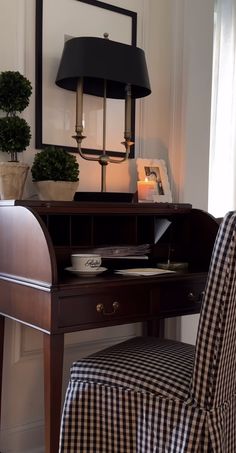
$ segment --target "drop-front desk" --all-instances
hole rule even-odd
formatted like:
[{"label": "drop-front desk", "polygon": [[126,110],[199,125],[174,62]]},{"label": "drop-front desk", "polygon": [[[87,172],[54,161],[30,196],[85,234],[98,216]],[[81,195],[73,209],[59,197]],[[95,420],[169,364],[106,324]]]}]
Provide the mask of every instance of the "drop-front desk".
[{"label": "drop-front desk", "polygon": [[[64,333],[133,322],[143,322],[145,334],[157,334],[157,322],[162,318],[195,313],[199,312],[212,250],[218,227],[216,220],[205,212],[193,208],[188,204],[158,204],[30,201],[0,201],[0,346],[1,370],[2,374],[4,331],[4,319],[7,317],[42,331],[44,339],[45,453],[56,453],[58,449],[61,403],[61,393],[64,341]],[[90,278],[78,278],[64,270],[70,263],[70,253],[96,247],[116,245],[138,245],[151,244],[151,250],[147,266],[156,266],[156,262],[166,262],[169,256],[174,262],[188,262],[188,272],[148,277],[123,276],[113,273],[114,262],[108,265],[108,271],[99,276]],[[169,220],[171,224],[156,244],[155,239],[162,218]],[[118,302],[118,310],[114,311],[114,302]],[[97,308],[102,304],[103,310]]]}]

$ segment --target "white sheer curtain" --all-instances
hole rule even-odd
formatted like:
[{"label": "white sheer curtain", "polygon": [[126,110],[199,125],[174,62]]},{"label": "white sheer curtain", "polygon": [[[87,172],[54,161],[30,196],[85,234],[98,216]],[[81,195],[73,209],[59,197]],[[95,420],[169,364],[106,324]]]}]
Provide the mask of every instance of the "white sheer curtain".
[{"label": "white sheer curtain", "polygon": [[227,211],[236,209],[236,0],[215,0],[215,31],[214,38],[213,71],[212,108],[211,133],[209,184],[209,212],[218,217],[222,217]]}]

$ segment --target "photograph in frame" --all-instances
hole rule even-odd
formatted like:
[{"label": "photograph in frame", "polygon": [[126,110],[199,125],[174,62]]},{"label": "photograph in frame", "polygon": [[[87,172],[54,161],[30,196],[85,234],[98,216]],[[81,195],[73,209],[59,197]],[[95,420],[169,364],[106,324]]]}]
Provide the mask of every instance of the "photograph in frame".
[{"label": "photograph in frame", "polygon": [[[106,31],[109,35],[109,39],[127,44],[136,45],[137,25],[137,13],[105,3],[94,0],[36,0],[36,148],[41,149],[48,145],[61,146],[69,151],[76,152],[77,148],[73,138],[75,125],[75,93],[64,90],[56,86],[55,81],[64,43],[68,39],[78,36],[93,36],[102,38]],[[102,121],[103,99],[88,95],[84,95],[84,110],[83,117],[85,141],[84,139],[83,146],[89,154],[100,154],[102,150]],[[107,99],[107,133],[106,142],[108,154],[123,157],[125,150],[121,143],[124,133],[124,100]],[[132,132],[134,137],[135,131],[135,101],[132,99]],[[59,7],[61,12],[60,18],[53,22],[52,20],[53,14]],[[129,157],[134,157],[134,144]]]},{"label": "photograph in frame", "polygon": [[[147,200],[146,201],[155,202],[163,202],[172,203],[172,196],[168,177],[166,164],[164,160],[160,159],[146,159],[138,158],[136,160],[138,180],[138,186],[140,185],[143,190],[142,184],[144,187],[145,184],[150,186],[146,196]],[[144,201],[146,200],[140,200],[140,191],[139,193],[139,201]]]}]

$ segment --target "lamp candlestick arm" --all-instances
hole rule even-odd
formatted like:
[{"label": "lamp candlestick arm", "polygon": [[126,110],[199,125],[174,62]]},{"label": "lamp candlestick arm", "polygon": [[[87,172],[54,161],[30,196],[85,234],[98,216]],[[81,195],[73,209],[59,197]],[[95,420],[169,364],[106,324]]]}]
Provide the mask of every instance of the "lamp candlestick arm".
[{"label": "lamp candlestick arm", "polygon": [[105,79],[104,81],[104,88],[103,105],[103,153],[105,156],[106,152],[106,126],[107,108],[107,83]]},{"label": "lamp candlestick arm", "polygon": [[83,114],[83,77],[80,77],[78,80],[77,84],[76,97],[76,124],[75,129],[76,133],[82,133],[83,131],[83,124],[82,120]]},{"label": "lamp candlestick arm", "polygon": [[125,88],[126,93],[125,102],[125,129],[124,136],[125,140],[130,140],[131,138],[131,88],[130,84],[127,84]]}]

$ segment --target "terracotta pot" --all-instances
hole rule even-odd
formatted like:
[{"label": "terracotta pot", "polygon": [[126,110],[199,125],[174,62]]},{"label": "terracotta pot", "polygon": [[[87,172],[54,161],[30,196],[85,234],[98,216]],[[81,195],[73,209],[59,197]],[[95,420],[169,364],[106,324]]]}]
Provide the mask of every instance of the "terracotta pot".
[{"label": "terracotta pot", "polygon": [[34,183],[36,187],[40,200],[45,200],[66,201],[72,201],[73,199],[79,183],[78,181],[74,182],[68,181],[53,181],[50,180],[46,181],[38,181]]},{"label": "terracotta pot", "polygon": [[0,162],[0,199],[22,199],[23,192],[27,175],[28,174],[29,166],[28,164],[20,162]]}]

